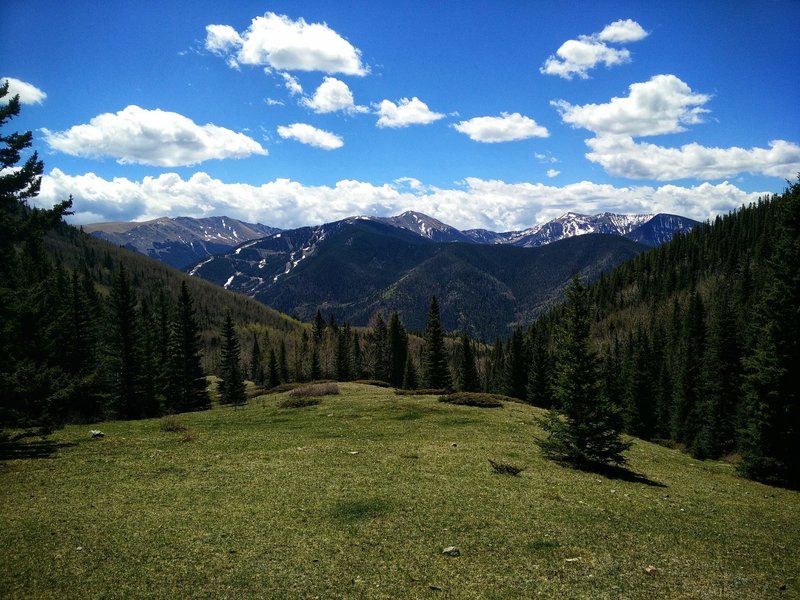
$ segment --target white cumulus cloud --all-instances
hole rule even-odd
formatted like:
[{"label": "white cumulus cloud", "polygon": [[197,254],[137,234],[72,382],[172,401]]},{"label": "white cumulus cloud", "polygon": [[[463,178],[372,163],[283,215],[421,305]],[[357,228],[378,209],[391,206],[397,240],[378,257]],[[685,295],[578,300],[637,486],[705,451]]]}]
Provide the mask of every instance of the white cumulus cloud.
[{"label": "white cumulus cloud", "polygon": [[671,185],[619,187],[585,181],[558,186],[535,183],[518,183],[470,178],[450,188],[431,186],[412,178],[401,178],[394,182],[379,185],[355,180],[341,180],[331,186],[310,186],[288,179],[277,179],[260,184],[226,183],[199,171],[186,180],[174,172],[135,181],[120,177],[108,180],[91,173],[72,176],[54,168],[43,180],[38,205],[47,206],[72,194],[76,213],[70,220],[74,223],[121,220],[145,220],[163,216],[193,216],[228,215],[235,218],[286,228],[322,223],[356,215],[389,216],[412,210],[423,212],[461,229],[480,227],[500,231],[523,229],[557,217],[570,210],[593,214],[606,211],[621,213],[672,213],[703,220],[753,201],[768,192],[748,193],[727,182],[714,185],[707,183],[689,187]]},{"label": "white cumulus cloud", "polygon": [[545,127],[538,125],[534,119],[517,113],[510,114],[502,112],[500,117],[487,116],[474,118],[452,125],[456,130],[465,134],[475,141],[491,143],[514,141],[537,137],[549,137],[549,132]]},{"label": "white cumulus cloud", "polygon": [[279,73],[280,77],[284,80],[284,85],[289,92],[290,96],[300,95],[303,93],[303,89],[297,78],[289,73],[285,72]]},{"label": "white cumulus cloud", "polygon": [[635,83],[629,86],[629,95],[625,97],[613,97],[608,103],[598,104],[574,105],[562,100],[551,102],[559,111],[564,122],[576,127],[585,128],[599,135],[608,134],[620,134],[634,136],[645,136],[680,132],[685,130],[685,125],[696,124],[702,122],[702,115],[711,111],[701,107],[710,100],[710,96],[695,92],[684,82],[674,75],[655,75],[648,82]]},{"label": "white cumulus cloud", "polygon": [[3,100],[4,103],[15,96],[19,95],[20,104],[41,104],[47,98],[47,94],[43,91],[30,83],[11,77],[2,77],[0,80],[0,85],[8,83],[8,91]]},{"label": "white cumulus cloud", "polygon": [[278,126],[277,131],[280,136],[285,139],[293,139],[301,143],[328,150],[338,149],[344,145],[342,138],[330,132],[302,123],[295,123],[287,126]]},{"label": "white cumulus cloud", "polygon": [[387,99],[385,99],[377,105],[377,113],[379,116],[377,123],[377,127],[401,128],[416,124],[428,124],[445,117],[444,114],[431,111],[427,105],[416,97],[410,99],[406,98],[401,98],[397,104]]},{"label": "white cumulus cloud", "polygon": [[554,169],[551,169],[547,170],[546,174],[549,178],[553,178],[559,175],[560,171]]},{"label": "white cumulus cloud", "polygon": [[361,113],[369,111],[367,107],[356,105],[351,91],[347,85],[342,81],[333,77],[325,77],[311,98],[302,98],[301,103],[317,113],[330,113],[339,111],[343,111],[349,113]]},{"label": "white cumulus cloud", "polygon": [[773,176],[788,179],[795,177],[800,170],[800,145],[782,140],[771,141],[768,148],[755,147],[748,149],[737,147],[722,148],[708,147],[695,143],[686,144],[678,148],[670,148],[648,143],[637,142],[628,136],[602,136],[585,141],[591,150],[586,156],[590,161],[600,164],[609,174],[634,179],[650,179],[665,181],[688,178],[703,179],[719,179],[745,173]]},{"label": "white cumulus cloud", "polygon": [[318,71],[361,76],[367,74],[368,69],[362,62],[360,51],[325,23],[308,23],[302,18],[293,20],[287,16],[268,12],[262,16],[255,17],[248,28],[240,33],[228,25],[213,24],[206,27],[206,49],[238,64],[251,65],[265,65],[278,70]]},{"label": "white cumulus cloud", "polygon": [[267,151],[257,142],[244,134],[211,124],[198,125],[188,118],[177,113],[158,110],[147,110],[133,104],[116,113],[104,113],[91,119],[88,124],[76,125],[65,131],[55,132],[43,129],[45,141],[54,149],[75,156],[94,158],[113,157],[121,164],[131,163],[167,167],[193,165],[210,159],[243,158],[253,154],[266,155]]},{"label": "white cumulus cloud", "polygon": [[567,79],[571,79],[575,76],[584,79],[588,78],[588,72],[600,64],[610,67],[616,65],[630,62],[630,52],[625,48],[612,48],[606,43],[619,43],[639,41],[647,36],[647,32],[635,21],[629,19],[616,21],[606,26],[601,32],[588,35],[582,35],[576,40],[572,39],[565,42],[560,46],[555,55],[549,56],[539,71],[543,74],[554,75]]}]

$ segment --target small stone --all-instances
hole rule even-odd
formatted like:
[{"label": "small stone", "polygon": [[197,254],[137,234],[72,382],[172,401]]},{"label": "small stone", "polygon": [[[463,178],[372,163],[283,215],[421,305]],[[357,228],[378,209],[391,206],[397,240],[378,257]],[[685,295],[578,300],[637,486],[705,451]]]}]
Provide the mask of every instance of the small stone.
[{"label": "small stone", "polygon": [[456,557],[460,556],[460,549],[454,546],[450,546],[443,549],[442,554],[450,556]]},{"label": "small stone", "polygon": [[356,455],[360,453],[357,451],[351,451],[347,453],[351,455]]},{"label": "small stone", "polygon": [[784,591],[787,589],[787,585],[784,583],[779,586],[779,590]]},{"label": "small stone", "polygon": [[105,435],[102,431],[98,430],[91,430],[90,433],[90,437],[93,439],[99,439],[104,437]]},{"label": "small stone", "polygon": [[453,442],[452,444],[451,442],[451,447],[457,447],[457,443]]},{"label": "small stone", "polygon": [[655,575],[658,570],[655,566],[651,565],[648,565],[648,566],[644,568],[645,573],[649,575]]},{"label": "small stone", "polygon": [[573,558],[569,558],[565,559],[565,562],[577,562],[582,558],[580,557],[575,557]]}]

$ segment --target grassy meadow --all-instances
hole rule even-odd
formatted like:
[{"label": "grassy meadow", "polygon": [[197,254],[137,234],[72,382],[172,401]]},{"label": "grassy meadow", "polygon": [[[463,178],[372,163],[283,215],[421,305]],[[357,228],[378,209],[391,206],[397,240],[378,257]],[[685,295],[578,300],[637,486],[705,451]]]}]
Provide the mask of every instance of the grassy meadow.
[{"label": "grassy meadow", "polygon": [[[0,597],[7,598],[626,598],[800,598],[800,493],[740,479],[728,462],[699,462],[680,452],[637,440],[629,453],[630,467],[642,478],[611,478],[562,467],[541,459],[534,443],[538,409],[512,402],[493,409],[438,403],[435,396],[399,396],[390,389],[341,383],[341,395],[323,396],[319,404],[281,409],[289,394],[256,397],[244,408],[219,408],[172,418],[66,427],[45,443],[33,438],[0,447]],[[525,468],[518,476],[495,473],[488,460]],[[458,546],[460,557],[441,554],[447,546]],[[90,429],[102,429],[105,439],[90,439]]]}]

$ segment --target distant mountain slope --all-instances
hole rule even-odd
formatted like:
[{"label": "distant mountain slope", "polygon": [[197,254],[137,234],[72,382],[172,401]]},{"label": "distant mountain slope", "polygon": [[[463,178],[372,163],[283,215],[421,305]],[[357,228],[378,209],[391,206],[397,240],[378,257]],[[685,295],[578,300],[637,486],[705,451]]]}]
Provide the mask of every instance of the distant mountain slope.
[{"label": "distant mountain slope", "polygon": [[439,295],[444,327],[451,330],[465,328],[484,339],[508,334],[514,323],[530,319],[559,297],[562,286],[577,271],[591,278],[644,250],[644,246],[618,236],[600,235],[583,236],[539,248],[517,248],[506,245],[482,245],[471,243],[436,242],[394,224],[366,218],[353,218],[320,226],[282,232],[261,240],[248,242],[225,254],[207,259],[190,269],[190,273],[244,294],[304,320],[311,320],[318,309],[357,325],[366,325],[375,312],[397,310],[410,329],[422,329],[430,295]]},{"label": "distant mountain slope", "polygon": [[666,214],[657,214],[653,218],[624,234],[628,239],[653,247],[658,246],[669,241],[678,233],[687,233],[698,224],[698,222],[681,216]]},{"label": "distant mountain slope", "polygon": [[209,256],[221,253],[246,241],[275,233],[281,230],[260,224],[247,223],[223,216],[203,218],[180,217],[172,218],[165,217],[145,222],[117,222],[83,225],[83,230],[96,237],[149,256],[176,268],[183,268]]}]

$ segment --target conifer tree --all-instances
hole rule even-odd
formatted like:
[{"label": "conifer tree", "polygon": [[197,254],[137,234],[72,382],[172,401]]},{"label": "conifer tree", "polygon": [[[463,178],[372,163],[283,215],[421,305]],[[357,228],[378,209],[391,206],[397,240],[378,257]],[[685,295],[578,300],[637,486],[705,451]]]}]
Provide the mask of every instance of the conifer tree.
[{"label": "conifer tree", "polygon": [[241,365],[241,347],[233,323],[231,313],[227,312],[225,319],[222,334],[221,362],[220,364],[219,401],[223,404],[241,405],[246,403],[245,386]]},{"label": "conifer tree", "polygon": [[[310,377],[312,381],[322,379],[323,375],[320,360],[318,345],[314,343],[312,350],[310,372]],[[272,353],[270,359],[272,361]],[[271,366],[270,368],[270,374],[271,372]],[[277,365],[276,370],[277,372]]]},{"label": "conifer tree", "polygon": [[257,335],[254,331],[252,345],[250,367],[250,375],[253,381],[258,385],[264,385],[265,377],[262,355]]},{"label": "conifer tree", "polygon": [[520,328],[515,328],[509,341],[506,353],[505,370],[503,388],[503,392],[505,395],[521,399],[525,398],[526,394],[528,362],[526,359],[526,355],[523,337]]},{"label": "conifer tree", "polygon": [[114,410],[121,419],[134,419],[142,417],[142,406],[141,339],[136,310],[136,300],[124,267],[120,266],[111,291],[111,313],[110,318],[109,361],[112,380]]},{"label": "conifer tree", "polygon": [[458,361],[459,372],[458,381],[459,391],[476,392],[480,390],[480,380],[476,365],[471,343],[469,338],[465,332],[463,332],[460,347],[460,355]]},{"label": "conifer tree", "polygon": [[580,277],[576,275],[567,289],[564,319],[558,331],[556,354],[556,379],[554,389],[557,408],[551,410],[540,423],[548,436],[538,442],[544,454],[553,459],[580,465],[603,464],[607,463],[624,464],[626,460],[622,453],[631,446],[621,439],[621,421],[618,409],[610,399],[604,397],[599,376],[596,357],[589,347],[591,313],[586,289]]},{"label": "conifer tree", "polygon": [[326,323],[322,315],[320,310],[318,308],[313,325],[312,334],[313,338],[317,343],[321,342],[325,332],[326,327]]},{"label": "conifer tree", "polygon": [[451,389],[452,383],[444,342],[444,336],[441,326],[439,305],[436,296],[432,296],[430,305],[425,333],[425,343],[423,357],[423,378],[425,387],[432,389]]},{"label": "conifer tree", "polygon": [[377,313],[372,329],[369,334],[369,346],[372,378],[376,380],[385,381],[389,380],[391,367],[390,362],[388,343],[388,332],[385,321],[380,313]]},{"label": "conifer tree", "polygon": [[[267,380],[266,382],[267,388],[272,388],[280,385],[281,381],[278,362],[274,348],[271,347],[268,361],[267,372]],[[312,367],[312,373],[313,371],[313,365]]]},{"label": "conifer tree", "polygon": [[363,358],[360,341],[358,333],[354,331],[352,334],[352,346],[351,350],[352,362],[352,379],[361,379],[363,375]]},{"label": "conifer tree", "polygon": [[402,387],[404,389],[418,389],[418,378],[417,371],[410,352],[407,356]]},{"label": "conifer tree", "polygon": [[206,387],[206,383],[201,364],[200,347],[200,330],[196,319],[194,305],[185,281],[182,281],[177,305],[171,329],[167,405],[169,409],[179,412],[202,410],[210,408],[210,400]]},{"label": "conifer tree", "polygon": [[388,380],[394,387],[398,387],[402,386],[403,379],[408,349],[408,336],[397,312],[395,310],[391,315],[388,327],[387,338],[389,370],[389,375]]},{"label": "conifer tree", "polygon": [[142,395],[141,402],[141,417],[154,417],[161,414],[161,400],[158,394],[158,384],[160,377],[160,368],[158,362],[158,331],[154,324],[153,317],[149,303],[144,298],[140,305],[139,321],[141,325],[141,391]]},{"label": "conifer tree", "polygon": [[351,331],[349,324],[345,323],[339,330],[337,340],[335,359],[336,379],[340,381],[349,381],[351,378],[351,365],[352,359],[351,352],[352,348]]},{"label": "conifer tree", "polygon": [[544,408],[548,408],[552,406],[553,401],[552,378],[552,367],[550,357],[545,343],[540,334],[536,334],[533,339],[532,355],[530,368],[528,376],[528,383],[526,391],[526,401],[530,404]]},{"label": "conifer tree", "polygon": [[748,477],[796,486],[800,484],[800,387],[797,383],[798,369],[800,362],[800,179],[787,189],[779,201],[779,226],[775,236],[775,250],[767,265],[767,282],[756,313],[756,343],[745,359],[743,418],[743,425],[740,429],[739,442],[743,460],[741,470]]}]

